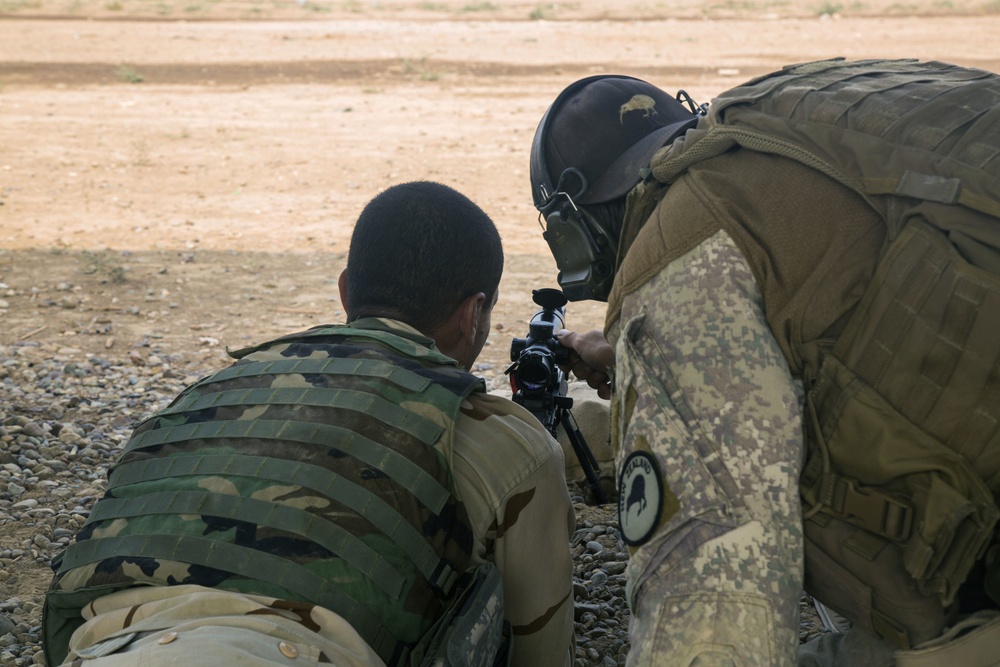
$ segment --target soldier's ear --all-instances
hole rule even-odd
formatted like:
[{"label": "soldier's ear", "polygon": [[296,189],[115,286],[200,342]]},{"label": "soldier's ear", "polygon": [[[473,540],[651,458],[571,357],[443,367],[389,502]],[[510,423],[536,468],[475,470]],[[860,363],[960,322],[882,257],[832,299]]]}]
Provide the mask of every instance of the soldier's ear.
[{"label": "soldier's ear", "polygon": [[479,292],[466,298],[459,307],[458,312],[458,325],[464,342],[469,345],[474,345],[479,328],[484,325],[483,318],[483,306],[486,300],[485,293]]},{"label": "soldier's ear", "polygon": [[478,354],[476,339],[477,332],[485,324],[482,311],[486,296],[480,292],[467,297],[453,310],[451,314],[443,324],[432,331],[424,331],[423,333],[434,339],[439,351],[459,361],[462,366],[468,370]]},{"label": "soldier's ear", "polygon": [[347,271],[346,267],[339,275],[338,283],[339,295],[342,306],[345,312],[345,318],[349,319],[349,316],[347,312]]}]

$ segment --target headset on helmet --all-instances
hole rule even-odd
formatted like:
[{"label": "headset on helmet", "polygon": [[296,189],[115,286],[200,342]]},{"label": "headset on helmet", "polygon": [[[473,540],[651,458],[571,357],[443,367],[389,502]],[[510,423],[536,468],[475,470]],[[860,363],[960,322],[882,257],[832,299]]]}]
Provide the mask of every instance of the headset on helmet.
[{"label": "headset on helmet", "polygon": [[558,281],[567,298],[572,301],[588,299],[606,301],[614,277],[618,237],[580,206],[612,201],[626,195],[641,179],[641,171],[648,166],[653,154],[696,123],[704,108],[698,106],[681,90],[676,98],[644,81],[628,76],[598,75],[579,80],[566,88],[545,112],[537,128],[531,148],[530,169],[532,196],[546,240],[556,260],[559,273]]}]

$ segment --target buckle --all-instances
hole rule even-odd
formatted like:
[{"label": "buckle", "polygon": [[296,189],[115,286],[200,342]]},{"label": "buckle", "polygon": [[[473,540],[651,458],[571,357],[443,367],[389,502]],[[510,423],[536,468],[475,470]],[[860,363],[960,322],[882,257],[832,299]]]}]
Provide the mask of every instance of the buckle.
[{"label": "buckle", "polygon": [[854,481],[838,478],[835,483],[830,504],[830,508],[847,518],[851,518],[868,530],[896,542],[903,542],[909,537],[912,528],[913,510],[909,503],[872,488],[858,487]]}]

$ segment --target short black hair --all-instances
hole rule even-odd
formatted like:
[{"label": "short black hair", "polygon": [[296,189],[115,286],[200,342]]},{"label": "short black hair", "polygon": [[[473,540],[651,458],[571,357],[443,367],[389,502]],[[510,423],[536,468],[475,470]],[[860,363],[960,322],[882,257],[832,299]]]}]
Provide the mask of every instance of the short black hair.
[{"label": "short black hair", "polygon": [[486,294],[488,304],[492,304],[503,271],[503,252],[500,236],[492,220],[479,206],[453,188],[436,182],[416,181],[392,186],[377,195],[362,210],[352,234],[346,270],[347,287],[345,307],[349,321],[368,316],[382,316],[402,320],[426,334],[442,325],[464,299],[479,292]]}]

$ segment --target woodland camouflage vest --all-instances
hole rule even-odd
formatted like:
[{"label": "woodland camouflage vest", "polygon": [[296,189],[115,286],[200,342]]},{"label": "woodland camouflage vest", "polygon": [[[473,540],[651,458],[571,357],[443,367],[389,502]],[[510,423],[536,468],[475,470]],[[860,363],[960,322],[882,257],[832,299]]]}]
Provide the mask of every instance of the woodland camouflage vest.
[{"label": "woodland camouflage vest", "polygon": [[[861,195],[885,222],[890,243],[865,295],[835,346],[822,351],[823,363],[817,377],[805,377],[809,390],[808,461],[800,483],[806,515],[806,588],[857,624],[906,648],[937,635],[952,617],[957,591],[992,542],[1000,485],[1000,77],[988,72],[932,62],[835,60],[799,65],[753,80],[718,97],[698,127],[653,158],[651,171],[657,182],[670,184],[694,164],[736,147],[786,156],[823,172]],[[987,584],[987,592],[1000,601],[1000,587]],[[634,207],[647,216],[652,201]]]},{"label": "woodland camouflage vest", "polygon": [[170,406],[138,426],[109,475],[109,491],[96,505],[76,541],[62,554],[46,604],[46,649],[51,659],[62,661],[71,631],[82,622],[78,611],[90,600],[133,585],[194,584],[321,605],[345,617],[388,665],[405,664],[409,653],[449,604],[457,578],[467,569],[474,539],[465,509],[456,497],[448,462],[454,423],[463,399],[483,383],[439,353],[417,355],[419,345],[396,332],[376,330],[380,323],[370,320],[366,326],[321,327],[233,354],[241,361],[190,386]]}]

